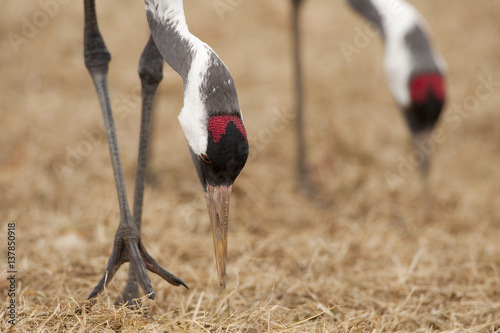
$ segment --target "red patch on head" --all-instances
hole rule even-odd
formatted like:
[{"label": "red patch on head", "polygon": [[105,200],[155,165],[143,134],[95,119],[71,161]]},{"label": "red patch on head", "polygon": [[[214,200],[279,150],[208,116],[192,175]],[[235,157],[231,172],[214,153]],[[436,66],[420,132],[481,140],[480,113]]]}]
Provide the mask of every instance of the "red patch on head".
[{"label": "red patch on head", "polygon": [[437,73],[428,73],[415,76],[410,83],[410,90],[411,98],[412,102],[417,103],[423,103],[425,102],[429,92],[431,92],[439,101],[444,101],[445,97],[445,91],[443,79],[441,75]]},{"label": "red patch on head", "polygon": [[246,133],[244,126],[240,118],[236,116],[216,116],[209,119],[208,129],[212,135],[212,139],[214,143],[218,143],[226,131],[226,127],[228,126],[229,122],[233,122],[237,128],[241,133],[246,141],[247,140]]}]

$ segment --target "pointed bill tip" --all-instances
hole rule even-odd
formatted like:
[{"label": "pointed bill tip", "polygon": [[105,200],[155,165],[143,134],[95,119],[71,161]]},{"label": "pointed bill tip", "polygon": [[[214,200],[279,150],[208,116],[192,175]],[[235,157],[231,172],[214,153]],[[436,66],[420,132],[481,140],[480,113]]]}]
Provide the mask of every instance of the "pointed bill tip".
[{"label": "pointed bill tip", "polygon": [[220,281],[220,286],[224,288],[225,290],[226,286],[226,276],[225,274],[222,278],[221,280],[221,277],[219,277]]},{"label": "pointed bill tip", "polygon": [[[216,236],[214,234],[214,246],[216,261],[217,270],[219,281],[220,286],[225,288],[226,282],[226,271],[227,249],[227,236],[224,240],[215,239]],[[218,232],[216,229],[213,233],[217,234]]]}]

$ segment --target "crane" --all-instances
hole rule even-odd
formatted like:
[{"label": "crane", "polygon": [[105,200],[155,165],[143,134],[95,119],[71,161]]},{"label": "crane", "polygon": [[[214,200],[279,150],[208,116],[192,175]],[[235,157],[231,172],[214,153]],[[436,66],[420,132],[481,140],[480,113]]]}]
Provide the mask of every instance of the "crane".
[{"label": "crane", "polygon": [[[423,18],[415,8],[403,0],[347,0],[351,7],[377,28],[380,32],[384,41],[385,51],[385,58],[384,65],[389,88],[398,106],[403,113],[416,146],[429,138],[438,120],[445,103],[446,95],[445,79],[446,65],[444,60],[431,45],[427,26]],[[307,172],[303,117],[303,101],[302,72],[300,55],[299,20],[300,8],[304,0],[292,0],[292,27],[295,80],[296,111],[297,115],[296,120],[298,159],[298,170],[299,188],[310,192],[311,186]],[[424,153],[420,168],[423,176],[427,177],[429,166],[429,155]]]},{"label": "crane", "polygon": [[102,109],[119,203],[120,218],[113,245],[113,249],[102,277],[90,294],[89,299],[101,293],[123,263],[130,262],[127,284],[117,302],[131,302],[139,297],[138,285],[149,298],[154,299],[155,293],[146,270],[157,274],[172,285],[188,287],[182,280],[161,267],[147,251],[142,241],[140,232],[149,134],[151,123],[151,112],[154,95],[161,80],[164,59],[182,78],[184,87],[184,105],[178,117],[181,126],[186,138],[190,155],[205,195],[211,224],[219,283],[225,287],[229,209],[229,203],[232,185],[245,164],[249,148],[234,81],[227,68],[214,51],[206,44],[190,33],[186,23],[182,0],[144,0],[151,35],[141,56],[139,68],[142,90],[142,108],[133,211],[129,208],[122,165],[109,97],[107,74],[111,56],[99,31],[94,0],[84,0],[84,50],[85,64],[92,78]]}]

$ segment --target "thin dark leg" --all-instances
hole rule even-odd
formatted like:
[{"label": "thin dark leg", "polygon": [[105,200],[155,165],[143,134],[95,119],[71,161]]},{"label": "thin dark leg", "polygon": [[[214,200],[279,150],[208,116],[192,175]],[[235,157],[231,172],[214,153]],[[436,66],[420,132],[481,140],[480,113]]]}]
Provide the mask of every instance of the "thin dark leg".
[{"label": "thin dark leg", "polygon": [[153,100],[159,84],[163,78],[162,69],[163,71],[163,58],[153,41],[152,37],[150,37],[141,57],[139,68],[139,75],[141,79],[142,95],[142,113],[140,135],[139,150],[137,164],[136,178],[133,210],[135,223],[140,231],[143,202],[144,186],[146,175],[146,170],[148,154],[148,148],[149,136],[151,129],[151,121]]},{"label": "thin dark leg", "polygon": [[[142,215],[143,201],[147,162],[149,151],[148,147],[149,135],[151,131],[151,120],[153,100],[158,86],[163,77],[162,73],[163,67],[163,58],[159,52],[151,36],[142,54],[139,66],[139,75],[141,79],[142,93],[142,112],[140,132],[139,150],[138,154],[135,187],[133,214],[135,224],[140,233]],[[116,303],[127,303],[133,306],[133,300],[139,297],[138,285],[134,270],[130,267],[126,286]]]},{"label": "thin dark leg", "polygon": [[307,169],[306,148],[304,132],[303,107],[302,64],[301,66],[300,47],[300,38],[299,15],[302,0],[292,0],[292,24],[293,46],[294,61],[295,83],[296,122],[298,158],[298,174],[299,188],[309,194],[311,191],[311,186]]},{"label": "thin dark leg", "polygon": [[146,294],[153,299],[155,294],[150,282],[146,269],[156,273],[173,285],[184,285],[183,281],[161,268],[145,249],[141,241],[139,231],[133,220],[127,201],[126,189],[118,145],[117,137],[113,119],[109,97],[107,78],[108,65],[111,57],[106,47],[98,28],[95,7],[95,0],[84,0],[85,18],[84,39],[85,63],[93,80],[99,99],[103,113],[117,191],[120,210],[120,220],[118,229],[115,236],[114,245],[105,271],[101,279],[89,296],[91,298],[99,294],[111,280],[116,272],[123,263],[130,261],[139,284]]}]

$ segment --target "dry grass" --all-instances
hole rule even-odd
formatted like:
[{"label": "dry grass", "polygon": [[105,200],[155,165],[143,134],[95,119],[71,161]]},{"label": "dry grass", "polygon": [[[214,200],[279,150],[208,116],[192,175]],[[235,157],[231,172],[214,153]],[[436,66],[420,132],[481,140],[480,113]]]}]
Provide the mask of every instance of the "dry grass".
[{"label": "dry grass", "polygon": [[[101,115],[93,87],[82,61],[82,2],[61,4],[58,12],[15,53],[6,36],[9,32],[21,33],[24,17],[29,20],[43,9],[35,2],[8,1],[2,4],[0,27],[0,58],[2,118],[0,128],[0,201],[1,237],[3,245],[8,221],[17,222],[18,324],[11,330],[22,332],[370,332],[499,332],[500,326],[500,143],[499,88],[456,126],[443,121],[440,126],[447,136],[435,151],[426,202],[417,170],[411,173],[397,189],[391,190],[383,174],[398,171],[399,160],[410,155],[408,131],[389,94],[381,67],[383,56],[380,40],[377,36],[348,63],[339,49],[340,42],[353,43],[356,27],[365,25],[342,1],[307,0],[304,10],[307,128],[311,172],[318,188],[318,197],[311,201],[294,192],[295,157],[292,112],[292,92],[288,1],[243,1],[220,20],[211,1],[185,1],[191,30],[214,47],[234,75],[253,151],[249,162],[235,184],[231,210],[227,290],[218,288],[206,207],[176,117],[182,105],[182,83],[175,73],[166,69],[157,102],[151,174],[154,180],[146,191],[143,239],[150,252],[164,267],[183,279],[192,289],[175,288],[152,275],[157,301],[143,300],[145,308],[136,311],[111,306],[127,276],[124,266],[103,295],[90,303],[85,300],[106,265],[119,215],[107,146],[101,131]],[[500,80],[499,12],[495,1],[420,1],[413,1],[433,28],[433,39],[449,63],[449,114],[453,114],[453,105],[475,95],[479,75]],[[110,75],[111,91],[129,192],[131,197],[138,136],[139,107],[136,65],[148,33],[141,1],[98,1],[102,29],[113,58]],[[59,179],[54,171],[55,163],[72,164]],[[0,308],[0,331],[8,330],[4,304]],[[68,150],[79,150],[81,157],[68,160]],[[6,251],[2,244],[1,269],[6,268]],[[0,295],[7,301],[6,284],[2,281]],[[94,133],[94,141],[89,144],[85,133]],[[271,125],[281,118],[284,128]]]}]

